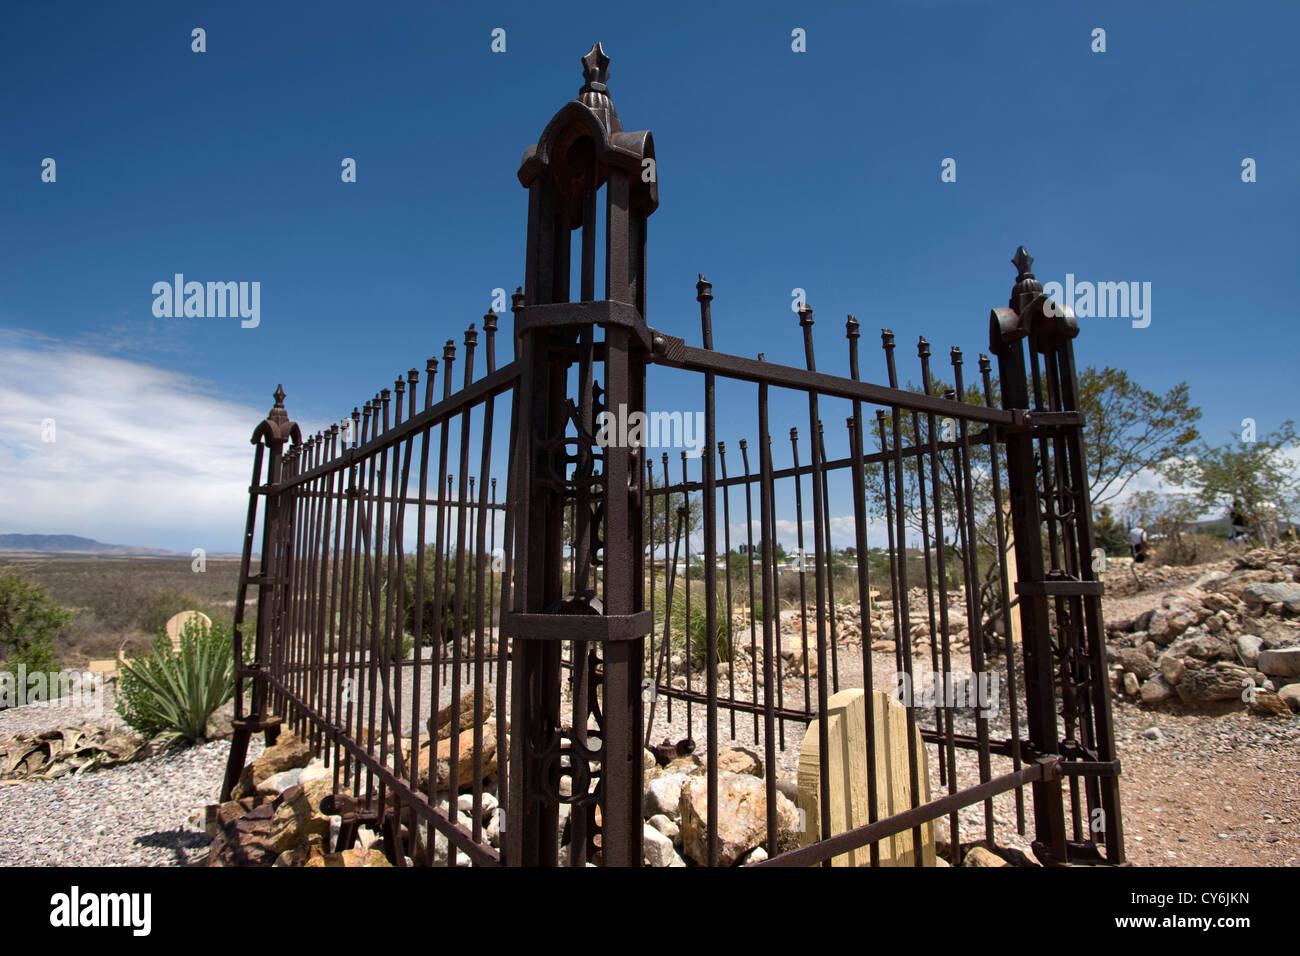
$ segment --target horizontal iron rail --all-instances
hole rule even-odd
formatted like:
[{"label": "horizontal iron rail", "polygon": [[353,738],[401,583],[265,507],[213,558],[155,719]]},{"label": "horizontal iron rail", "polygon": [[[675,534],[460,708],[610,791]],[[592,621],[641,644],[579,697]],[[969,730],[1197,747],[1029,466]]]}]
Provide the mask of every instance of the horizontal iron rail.
[{"label": "horizontal iron rail", "polygon": [[[389,497],[385,498],[388,504],[394,503],[413,506],[446,506],[454,508],[464,508],[468,510],[483,509],[489,511],[507,511],[507,505],[503,503],[493,504],[482,504],[477,501],[468,499],[463,501],[457,499],[421,498],[409,496]],[[352,497],[365,497],[364,494],[354,495],[344,491],[326,492],[305,490],[298,493],[305,500],[347,500]],[[255,495],[266,495],[278,492],[277,486],[250,486],[249,493]]]},{"label": "horizontal iron rail", "polygon": [[818,395],[853,400],[905,410],[929,413],[1016,429],[1024,427],[1024,410],[1005,410],[946,399],[831,375],[679,344],[677,339],[665,351],[652,353],[652,361],[656,364],[688,371],[709,372],[729,378],[817,393]]},{"label": "horizontal iron rail", "polygon": [[810,866],[916,827],[997,795],[1038,781],[1056,779],[1060,774],[1060,759],[1055,757],[1046,757],[1015,771],[920,806],[844,832],[809,845],[771,858],[754,866],[782,866],[795,867]]},{"label": "horizontal iron rail", "polygon": [[[888,452],[878,452],[863,456],[861,461],[864,465],[892,462],[897,456],[905,459],[929,455],[931,449],[928,444],[924,446],[904,448],[900,453]],[[645,489],[646,495],[662,495],[669,492],[675,493],[704,490],[702,481],[694,480],[666,486],[662,485]],[[727,479],[715,478],[716,487],[721,488],[757,483],[762,479],[760,474],[744,475],[730,475]],[[815,472],[812,464],[774,470],[771,476],[773,481],[799,476],[808,476]],[[823,473],[851,467],[854,458],[844,457],[823,463],[820,467]],[[939,442],[936,446],[938,451],[957,451],[963,448],[960,442]],[[971,445],[987,444],[987,430],[970,436],[968,440]]]},{"label": "horizontal iron rail", "polygon": [[370,440],[364,445],[346,449],[338,456],[311,469],[281,481],[269,488],[268,493],[279,494],[374,456],[401,442],[433,427],[512,388],[521,373],[514,361],[484,377]]}]

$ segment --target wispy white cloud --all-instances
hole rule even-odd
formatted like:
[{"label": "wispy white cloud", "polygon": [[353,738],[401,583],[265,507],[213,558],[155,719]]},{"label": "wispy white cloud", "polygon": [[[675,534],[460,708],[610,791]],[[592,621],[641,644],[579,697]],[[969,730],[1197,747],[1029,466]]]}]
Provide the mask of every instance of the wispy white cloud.
[{"label": "wispy white cloud", "polygon": [[[173,371],[57,343],[44,336],[9,332],[0,334],[0,515],[6,532],[78,534],[111,543],[163,547],[184,552],[196,547],[217,551],[238,549],[242,533],[252,455],[248,437],[264,411],[221,398],[213,385]],[[44,421],[53,420],[53,441],[42,440]]]}]

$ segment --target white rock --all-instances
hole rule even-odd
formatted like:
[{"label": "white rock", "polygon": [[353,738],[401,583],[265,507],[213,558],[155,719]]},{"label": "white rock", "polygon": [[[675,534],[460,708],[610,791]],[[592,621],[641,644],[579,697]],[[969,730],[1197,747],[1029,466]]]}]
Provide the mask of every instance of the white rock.
[{"label": "white rock", "polygon": [[314,781],[330,778],[333,772],[318,758],[313,758],[306,767],[301,769],[298,784],[305,785]]},{"label": "white rock", "polygon": [[651,816],[648,820],[648,824],[677,844],[680,840],[681,833],[680,828],[668,815],[658,813]]},{"label": "white rock", "polygon": [[1140,689],[1142,702],[1146,704],[1156,704],[1168,699],[1174,695],[1174,690],[1163,676],[1158,675],[1147,680]]},{"label": "white rock", "polygon": [[1242,634],[1237,637],[1236,644],[1239,657],[1244,664],[1253,667],[1257,666],[1259,656],[1262,644],[1262,638],[1252,634]]},{"label": "white rock", "polygon": [[262,795],[267,796],[281,793],[300,783],[303,768],[295,768],[272,775],[264,780],[257,786],[257,792]]},{"label": "white rock", "polygon": [[676,856],[673,842],[670,838],[648,823],[643,825],[643,855],[647,863],[652,867],[667,868]]},{"label": "white rock", "polygon": [[740,862],[740,866],[747,866],[763,862],[769,858],[766,850],[763,846],[759,846],[750,851]]},{"label": "white rock", "polygon": [[1300,677],[1300,647],[1290,647],[1281,649],[1260,651],[1257,664],[1258,669],[1271,676]]},{"label": "white rock", "polygon": [[682,787],[687,779],[687,775],[682,773],[664,774],[652,780],[644,795],[644,811],[652,816],[660,813],[674,819],[679,813],[679,806]]}]

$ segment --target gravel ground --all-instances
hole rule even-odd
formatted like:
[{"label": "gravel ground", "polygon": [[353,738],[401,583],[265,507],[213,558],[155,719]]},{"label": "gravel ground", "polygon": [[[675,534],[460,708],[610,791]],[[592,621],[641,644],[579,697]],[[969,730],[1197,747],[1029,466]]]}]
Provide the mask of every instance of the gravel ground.
[{"label": "gravel ground", "polygon": [[[230,742],[216,740],[202,745],[159,753],[138,762],[51,781],[0,786],[0,865],[139,866],[183,865],[205,850],[210,841],[202,831],[201,818],[191,823],[191,815],[218,797]],[[263,747],[259,737],[250,744],[250,757],[259,756]]]},{"label": "gravel ground", "polygon": [[82,723],[88,723],[107,727],[125,725],[115,710],[115,694],[111,685],[106,685],[102,691],[102,700],[74,699],[70,701],[61,700],[0,710],[0,739],[23,733],[37,733],[56,728]]},{"label": "gravel ground", "polygon": [[[1117,744],[1122,762],[1121,795],[1129,860],[1136,865],[1300,866],[1300,719],[1269,719],[1246,715],[1231,707],[1220,713],[1171,708],[1154,712],[1124,700],[1113,701]],[[153,755],[137,763],[47,782],[0,786],[0,865],[181,865],[205,850],[208,840],[190,821],[194,812],[217,798],[229,743],[216,740],[200,746]],[[86,722],[102,724],[118,723],[109,690],[98,715],[73,707],[28,706],[0,712],[0,737]],[[662,698],[656,707],[651,741],[693,736],[702,752],[705,746],[704,705],[693,705],[689,728],[683,703],[674,701],[671,721]],[[1018,834],[1014,792],[993,799],[996,841],[1000,846],[1029,851],[1029,839]],[[741,745],[763,753],[761,731],[756,737],[750,714],[737,715],[737,735],[732,741],[728,713],[720,713],[720,746]],[[795,780],[804,725],[787,721],[784,749],[778,750],[778,777]],[[1168,585],[1106,602],[1107,616],[1130,616],[1157,604]],[[847,645],[840,651],[840,686],[861,686],[861,650]],[[873,673],[877,688],[890,688],[895,667],[892,653],[872,653]],[[960,812],[962,841],[983,837],[983,806]],[[957,780],[962,787],[979,781],[975,754],[958,751]],[[1000,712],[989,728],[994,740],[1009,735],[1009,712],[1004,683]],[[409,731],[414,668],[403,672],[402,724]],[[430,707],[429,668],[423,670],[419,723]],[[931,797],[945,792],[931,748]],[[787,701],[802,701],[802,678],[786,682]],[[957,732],[975,732],[969,712],[958,712]],[[1026,834],[1033,835],[1032,799],[1025,793]],[[993,757],[993,775],[1011,770],[1009,759]],[[947,820],[937,821],[936,837],[948,840]],[[261,738],[253,738],[250,759],[261,753]],[[449,700],[449,684],[440,689],[440,704]],[[495,683],[489,680],[489,694],[495,700]]]}]

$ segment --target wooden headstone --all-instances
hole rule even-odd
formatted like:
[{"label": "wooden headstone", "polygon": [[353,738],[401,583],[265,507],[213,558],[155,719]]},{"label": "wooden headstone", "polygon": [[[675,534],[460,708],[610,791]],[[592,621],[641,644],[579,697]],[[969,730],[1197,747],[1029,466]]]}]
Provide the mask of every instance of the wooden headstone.
[{"label": "wooden headstone", "polygon": [[165,629],[174,649],[179,649],[180,643],[186,624],[191,620],[196,620],[204,629],[210,629],[212,623],[209,617],[201,612],[190,610],[180,612],[173,616],[166,622]]},{"label": "wooden headstone", "polygon": [[[866,693],[861,689],[847,689],[834,694],[828,701],[829,791],[831,831],[829,837],[869,823],[866,729]],[[877,788],[877,820],[912,808],[908,756],[906,711],[902,704],[883,691],[874,692],[874,748]],[[801,846],[821,840],[819,721],[810,722],[802,745],[798,769],[798,803],[804,825],[800,837]],[[884,866],[914,866],[913,835],[910,829],[880,841],[880,865]],[[918,730],[916,736],[920,793],[918,804],[930,802],[930,789],[926,753]],[[832,866],[870,866],[870,846],[866,845],[832,859]],[[932,821],[921,825],[923,866],[935,866],[935,847]]]}]

